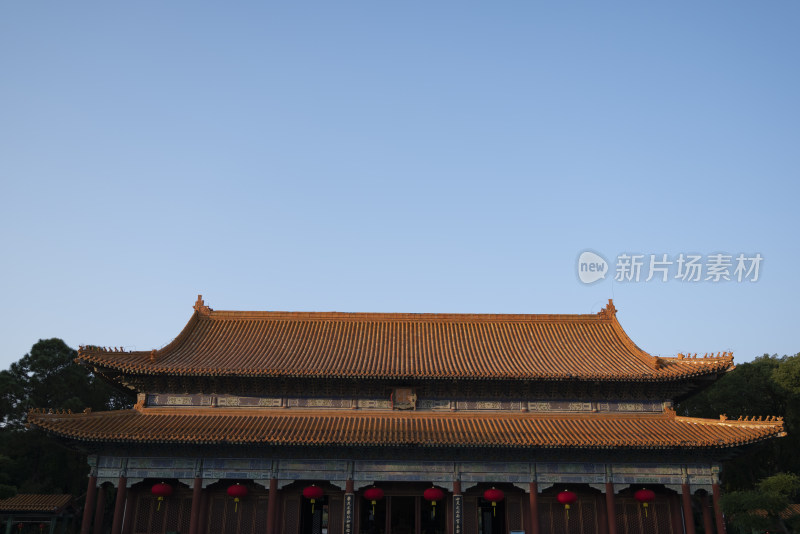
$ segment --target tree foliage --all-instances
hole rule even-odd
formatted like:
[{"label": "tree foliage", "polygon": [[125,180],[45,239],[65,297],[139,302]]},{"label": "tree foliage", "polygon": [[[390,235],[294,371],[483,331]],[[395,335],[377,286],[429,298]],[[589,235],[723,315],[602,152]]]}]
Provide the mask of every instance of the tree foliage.
[{"label": "tree foliage", "polygon": [[26,413],[32,408],[69,409],[78,412],[88,407],[97,410],[117,409],[132,406],[134,395],[117,390],[83,366],[73,363],[78,353],[59,339],[46,339],[34,344],[31,351],[8,369],[0,372],[0,492],[47,493],[71,493],[77,496],[84,491],[85,478],[88,468],[85,455],[62,446],[39,430],[25,428]]},{"label": "tree foliage", "polygon": [[800,473],[800,456],[796,451],[800,449],[800,354],[781,357],[764,355],[750,362],[740,364],[705,390],[680,403],[677,409],[680,414],[696,417],[718,418],[722,413],[731,418],[762,416],[783,416],[788,436],[755,445],[748,448],[741,454],[725,463],[723,485],[726,492],[753,489],[759,481],[781,472]]},{"label": "tree foliage", "polygon": [[788,436],[749,447],[741,454],[726,462],[723,468],[723,493],[722,506],[732,529],[742,533],[776,531],[787,533],[800,531],[800,517],[792,516],[789,504],[797,501],[800,491],[800,433],[800,354],[781,357],[764,355],[751,362],[739,365],[705,390],[681,403],[676,409],[683,415],[712,418],[725,414],[730,418],[782,415]]},{"label": "tree foliage", "polygon": [[721,504],[724,512],[728,517],[732,526],[741,532],[747,533],[753,530],[761,530],[776,529],[787,534],[800,527],[800,518],[792,514],[789,505],[800,491],[800,477],[790,473],[779,473],[761,480],[754,489],[732,492],[723,496]]},{"label": "tree foliage", "polygon": [[11,479],[9,473],[12,463],[11,459],[4,455],[0,455],[0,499],[4,499],[12,496],[16,494],[16,487],[11,484]]},{"label": "tree foliage", "polygon": [[795,396],[800,395],[800,354],[790,358],[786,358],[774,372],[773,376],[776,383],[790,394]]}]

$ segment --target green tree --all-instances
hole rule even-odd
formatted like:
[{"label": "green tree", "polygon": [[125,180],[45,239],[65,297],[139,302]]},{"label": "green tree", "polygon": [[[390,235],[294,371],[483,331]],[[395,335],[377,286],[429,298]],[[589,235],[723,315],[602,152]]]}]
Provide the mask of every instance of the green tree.
[{"label": "green tree", "polygon": [[731,418],[762,416],[782,416],[789,431],[788,437],[772,440],[749,447],[741,454],[726,462],[723,468],[723,484],[726,492],[738,490],[752,489],[759,480],[783,471],[800,473],[800,459],[796,453],[800,445],[800,441],[792,429],[800,427],[795,421],[800,412],[796,398],[792,397],[783,385],[775,380],[776,373],[789,361],[787,357],[764,355],[750,362],[740,364],[703,391],[681,402],[676,409],[682,415],[717,419],[722,413]]},{"label": "green tree", "polygon": [[12,496],[17,493],[16,487],[10,484],[11,480],[9,473],[12,463],[11,459],[4,455],[0,455],[0,499],[4,499]]},{"label": "green tree", "polygon": [[759,482],[753,490],[736,491],[723,496],[721,503],[724,512],[727,516],[732,527],[743,533],[748,533],[754,530],[778,529],[787,534],[794,531],[800,524],[800,516],[792,516],[789,505],[800,491],[800,477],[790,473],[778,473]]},{"label": "green tree", "polygon": [[733,371],[729,372],[703,391],[680,403],[681,414],[697,417],[718,418],[720,414],[726,414],[730,417],[771,415],[782,414],[786,406],[786,394],[782,387],[774,381],[773,375],[783,362],[782,358],[765,354],[749,362],[736,365]]},{"label": "green tree", "polygon": [[74,364],[78,353],[58,338],[39,340],[25,356],[10,366],[9,371],[1,371],[0,382],[5,387],[2,402],[2,425],[18,428],[24,425],[27,412],[32,408],[82,410],[89,407],[95,410],[115,409],[130,405],[133,398],[132,394],[120,391],[92,373],[87,367]]},{"label": "green tree", "polygon": [[785,357],[781,364],[773,373],[773,377],[776,383],[791,395],[796,396],[800,396],[800,353],[790,357]]},{"label": "green tree", "polygon": [[88,470],[85,455],[65,447],[39,430],[25,428],[26,413],[32,408],[68,409],[78,412],[88,407],[94,410],[104,410],[130,407],[135,399],[133,394],[117,390],[84,366],[75,364],[77,352],[59,339],[46,339],[34,344],[31,351],[5,371],[0,371],[0,411],[0,458],[5,458],[2,472],[5,476],[0,483],[24,493],[71,493],[77,496],[85,490],[85,477]]}]

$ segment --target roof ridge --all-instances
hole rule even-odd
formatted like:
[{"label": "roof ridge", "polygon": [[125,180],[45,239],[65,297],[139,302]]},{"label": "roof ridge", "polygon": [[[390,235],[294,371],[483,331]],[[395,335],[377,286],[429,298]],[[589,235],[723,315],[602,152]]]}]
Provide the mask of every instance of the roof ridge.
[{"label": "roof ridge", "polygon": [[678,353],[677,355],[668,357],[661,357],[662,359],[679,360],[685,363],[701,364],[706,363],[711,363],[719,361],[734,361],[734,356],[732,351],[722,351],[715,354],[713,352],[707,353],[700,357],[697,356],[698,353],[690,354],[692,353]]},{"label": "roof ridge", "polygon": [[215,310],[208,313],[209,319],[267,319],[271,318],[280,319],[315,320],[348,319],[358,320],[371,319],[378,321],[413,321],[450,320],[454,322],[467,320],[471,322],[559,322],[563,321],[592,322],[604,321],[608,319],[597,314],[533,314],[469,313],[392,312],[354,312],[332,311],[258,311],[236,310]]},{"label": "roof ridge", "polygon": [[460,320],[479,320],[487,322],[498,321],[526,321],[539,322],[562,321],[587,321],[591,322],[612,320],[616,313],[616,309],[609,298],[609,304],[598,313],[580,314],[529,314],[477,313],[403,312],[354,312],[332,311],[292,311],[270,310],[215,310],[205,305],[202,295],[198,295],[198,299],[194,306],[195,311],[202,315],[215,319],[240,318],[276,318],[287,319],[291,318],[300,319],[364,319],[387,320],[435,320],[450,319],[455,321]]},{"label": "roof ridge", "polygon": [[737,420],[729,419],[727,415],[721,414],[718,419],[693,417],[687,416],[676,416],[675,419],[684,422],[689,422],[695,424],[709,424],[718,425],[720,424],[753,427],[777,427],[785,430],[785,425],[783,416],[772,416],[745,418],[740,416]]}]

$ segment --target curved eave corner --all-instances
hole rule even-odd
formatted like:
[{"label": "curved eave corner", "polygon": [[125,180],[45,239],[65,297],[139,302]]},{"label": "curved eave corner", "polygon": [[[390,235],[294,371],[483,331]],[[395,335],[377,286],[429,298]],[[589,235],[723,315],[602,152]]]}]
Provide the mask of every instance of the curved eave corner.
[{"label": "curved eave corner", "polygon": [[127,351],[116,347],[80,346],[78,350],[78,356],[75,361],[93,367],[99,367],[124,372],[142,372],[146,374],[157,374],[169,371],[143,367],[155,363],[160,355],[167,353],[179,347],[190,335],[199,322],[201,316],[210,316],[213,310],[205,305],[201,295],[199,295],[193,307],[194,311],[187,323],[181,331],[171,342],[159,349],[154,349],[150,351]]},{"label": "curved eave corner", "polygon": [[597,313],[598,317],[602,320],[609,321],[615,334],[624,347],[634,356],[654,371],[658,371],[661,366],[658,358],[648,353],[637,346],[627,334],[619,322],[616,315],[617,311],[612,299],[608,299],[608,304]]},{"label": "curved eave corner", "polygon": [[[734,368],[732,352],[725,352],[714,354],[707,353],[701,357],[681,353],[673,357],[653,356],[639,347],[628,335],[616,317],[617,310],[610,298],[607,305],[598,314],[599,318],[610,321],[613,329],[621,343],[635,356],[659,374],[669,375],[669,379],[680,379],[727,372]],[[670,372],[673,367],[679,367],[674,373]]]}]

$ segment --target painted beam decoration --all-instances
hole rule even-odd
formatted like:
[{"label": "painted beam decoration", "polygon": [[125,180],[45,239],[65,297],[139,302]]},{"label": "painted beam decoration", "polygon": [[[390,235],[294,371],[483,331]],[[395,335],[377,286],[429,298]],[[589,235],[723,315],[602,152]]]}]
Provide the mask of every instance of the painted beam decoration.
[{"label": "painted beam decoration", "polygon": [[410,409],[436,411],[466,410],[471,411],[525,411],[548,413],[594,413],[599,412],[622,413],[659,413],[672,406],[671,401],[639,401],[635,402],[623,400],[597,401],[576,399],[572,400],[516,400],[444,399],[418,399],[416,393],[408,388],[399,388],[393,393],[399,400],[390,398],[316,397],[270,397],[223,395],[181,394],[158,393],[146,394],[144,401],[145,407],[200,407],[273,408],[292,407],[296,408],[343,409],[353,408],[382,410],[391,409]]},{"label": "painted beam decoration", "polygon": [[[660,464],[524,462],[454,462],[372,461],[352,460],[352,478],[360,482],[384,482],[401,481],[434,482],[451,490],[453,480],[460,480],[469,487],[475,484],[495,482],[499,479],[525,488],[531,480],[538,481],[541,491],[554,484],[601,484],[611,480],[615,485],[655,484],[679,486],[685,478],[695,491],[701,489],[711,490],[715,465],[707,464]],[[118,478],[125,473],[130,484],[146,479],[173,479],[190,480],[199,472],[201,477],[208,480],[229,480],[251,479],[265,486],[273,475],[281,480],[328,480],[343,488],[350,471],[350,463],[346,460],[311,460],[248,458],[227,459],[215,458],[194,459],[182,457],[131,457],[101,456],[96,459],[98,483],[108,482],[116,485]]]}]

